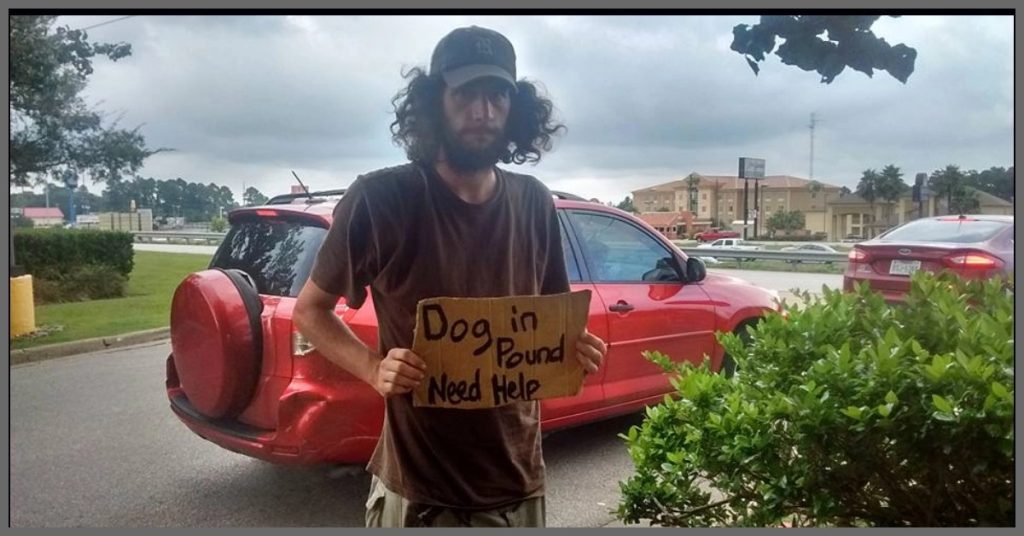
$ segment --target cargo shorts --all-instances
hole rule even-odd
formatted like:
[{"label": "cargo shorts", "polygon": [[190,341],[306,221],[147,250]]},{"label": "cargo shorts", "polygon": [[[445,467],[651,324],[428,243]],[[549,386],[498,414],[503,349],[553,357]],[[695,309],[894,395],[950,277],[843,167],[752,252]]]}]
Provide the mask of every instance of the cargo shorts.
[{"label": "cargo shorts", "polygon": [[412,502],[386,488],[375,474],[371,480],[370,491],[366,506],[366,526],[373,528],[433,527],[545,527],[545,504],[543,496],[526,499],[518,503],[490,510],[468,510],[448,508]]}]

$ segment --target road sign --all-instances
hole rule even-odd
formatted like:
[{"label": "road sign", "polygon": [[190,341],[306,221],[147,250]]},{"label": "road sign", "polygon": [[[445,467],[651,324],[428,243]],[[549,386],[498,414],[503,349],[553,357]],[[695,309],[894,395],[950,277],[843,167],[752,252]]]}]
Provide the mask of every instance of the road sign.
[{"label": "road sign", "polygon": [[746,157],[739,157],[739,178],[750,179],[763,179],[765,170],[765,161],[766,160]]}]

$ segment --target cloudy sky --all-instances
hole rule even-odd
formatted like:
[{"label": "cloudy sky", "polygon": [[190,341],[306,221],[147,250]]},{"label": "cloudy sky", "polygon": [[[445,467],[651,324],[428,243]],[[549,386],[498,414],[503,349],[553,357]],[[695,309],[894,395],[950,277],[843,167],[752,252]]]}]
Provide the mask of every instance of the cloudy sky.
[{"label": "cloudy sky", "polygon": [[[685,177],[688,173],[735,174],[738,156],[765,157],[767,174],[810,175],[808,122],[816,112],[814,179],[854,188],[863,170],[893,164],[902,168],[909,183],[917,172],[930,172],[951,163],[968,170],[1013,165],[1013,18],[1008,16],[910,16],[881,19],[872,29],[891,43],[904,43],[918,50],[916,68],[906,86],[882,71],[872,78],[848,69],[830,85],[820,84],[818,75],[783,64],[773,54],[756,77],[742,56],[730,50],[733,25],[757,23],[756,16],[193,16],[137,16],[88,30],[91,40],[131,42],[134,54],[118,62],[98,61],[84,97],[104,111],[123,114],[122,126],[140,125],[149,145],[175,149],[149,158],[142,176],[216,183],[231,186],[239,200],[243,185],[254,185],[267,196],[288,191],[294,170],[314,189],[348,186],[358,174],[404,161],[404,154],[390,141],[391,98],[403,84],[401,69],[426,65],[435,43],[452,28],[474,23],[506,34],[517,48],[519,75],[544,85],[568,131],[539,165],[515,166],[540,178],[551,188],[616,202],[636,189]],[[118,17],[60,17],[58,24],[83,29]]]}]

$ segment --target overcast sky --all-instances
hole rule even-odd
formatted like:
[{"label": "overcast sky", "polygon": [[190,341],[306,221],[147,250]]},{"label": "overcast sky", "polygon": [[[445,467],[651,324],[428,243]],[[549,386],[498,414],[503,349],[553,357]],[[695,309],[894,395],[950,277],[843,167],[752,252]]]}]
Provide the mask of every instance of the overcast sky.
[{"label": "overcast sky", "polygon": [[[756,16],[166,16],[139,15],[89,30],[91,41],[132,43],[133,55],[117,62],[98,60],[84,97],[104,111],[123,114],[123,127],[140,125],[149,145],[175,149],[148,158],[142,176],[216,183],[231,186],[239,200],[243,185],[253,185],[269,196],[289,190],[294,169],[314,190],[348,186],[359,173],[405,161],[404,153],[390,142],[391,98],[403,84],[402,68],[426,66],[435,43],[452,28],[475,23],[505,33],[517,49],[519,76],[542,83],[568,130],[540,164],[510,167],[537,176],[552,189],[618,202],[632,190],[685,177],[691,172],[735,175],[739,156],[766,158],[766,173],[809,177],[809,114],[816,112],[814,179],[854,188],[863,170],[897,164],[910,184],[914,175],[955,163],[968,170],[1013,165],[1013,19],[1009,16],[910,16],[880,19],[872,29],[891,44],[904,43],[918,50],[915,70],[905,85],[881,71],[872,78],[848,68],[829,86],[815,73],[784,65],[773,54],[756,77],[742,56],[729,49],[735,24],[756,24]],[[61,17],[57,23],[79,29],[118,17]]]}]

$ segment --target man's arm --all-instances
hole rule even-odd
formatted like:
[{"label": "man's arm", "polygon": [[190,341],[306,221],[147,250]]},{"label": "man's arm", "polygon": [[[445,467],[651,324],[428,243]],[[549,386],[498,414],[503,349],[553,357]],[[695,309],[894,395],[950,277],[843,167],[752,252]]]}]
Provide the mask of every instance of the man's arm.
[{"label": "man's arm", "polygon": [[363,343],[333,312],[340,296],[323,290],[310,279],[306,283],[298,296],[293,316],[293,320],[301,332],[325,358],[370,385],[384,397],[411,392],[425,376],[425,364],[419,356],[406,349],[393,349],[383,358],[376,352]]}]

